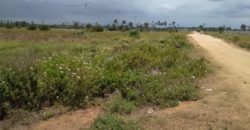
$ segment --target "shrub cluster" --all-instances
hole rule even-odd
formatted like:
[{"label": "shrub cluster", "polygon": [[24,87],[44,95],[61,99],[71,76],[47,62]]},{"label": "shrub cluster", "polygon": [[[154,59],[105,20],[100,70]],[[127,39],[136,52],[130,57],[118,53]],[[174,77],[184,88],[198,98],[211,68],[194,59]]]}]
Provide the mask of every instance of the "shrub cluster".
[{"label": "shrub cluster", "polygon": [[39,30],[43,31],[47,31],[51,29],[50,28],[48,25],[41,25],[40,27],[39,25]]},{"label": "shrub cluster", "polygon": [[[186,100],[193,100],[197,98],[197,89],[194,81],[192,77],[200,77],[206,72],[206,63],[204,59],[192,59],[187,56],[187,50],[188,45],[184,38],[173,35],[166,40],[153,43],[144,43],[133,45],[115,45],[109,50],[101,49],[91,46],[84,48],[84,51],[63,53],[52,55],[46,58],[40,58],[38,61],[24,67],[0,67],[0,116],[2,119],[8,115],[9,110],[21,108],[27,110],[39,109],[45,106],[47,107],[56,104],[66,105],[74,107],[85,106],[96,97],[104,97],[105,94],[114,92],[116,90],[121,91],[121,97],[109,106],[110,113],[126,114],[131,113],[136,105],[149,105],[172,106],[177,105],[179,101]],[[178,50],[174,47],[175,41],[184,47]],[[83,48],[75,46],[74,50],[82,50]],[[44,53],[42,50],[36,49],[36,53]]]},{"label": "shrub cluster", "polygon": [[96,25],[92,27],[92,31],[95,32],[103,32],[104,30],[104,29],[101,25],[97,24]]},{"label": "shrub cluster", "polygon": [[102,117],[101,117],[96,120],[95,121],[91,127],[90,130],[141,130],[141,128],[136,124],[130,121],[124,121],[123,119],[116,115],[106,115]]},{"label": "shrub cluster", "polygon": [[129,33],[130,38],[131,37],[137,38],[141,37],[139,35],[139,31],[137,30],[130,30]]},{"label": "shrub cluster", "polygon": [[30,25],[26,28],[29,30],[37,30],[37,26],[35,25]]},{"label": "shrub cluster", "polygon": [[105,109],[108,114],[130,114],[134,111],[136,107],[135,103],[122,98],[120,94],[115,95],[113,96],[111,101],[107,103]]}]

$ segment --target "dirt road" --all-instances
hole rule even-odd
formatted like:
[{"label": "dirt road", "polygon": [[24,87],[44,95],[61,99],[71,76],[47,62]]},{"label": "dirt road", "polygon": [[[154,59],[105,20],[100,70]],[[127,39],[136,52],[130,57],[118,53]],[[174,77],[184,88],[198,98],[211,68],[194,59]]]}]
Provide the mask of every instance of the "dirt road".
[{"label": "dirt road", "polygon": [[211,63],[214,68],[214,73],[204,79],[199,83],[200,85],[201,101],[181,103],[179,107],[156,111],[153,115],[149,117],[145,116],[145,112],[141,112],[141,115],[139,119],[148,118],[145,122],[145,127],[151,130],[221,130],[250,130],[250,52],[231,45],[222,40],[207,35],[196,33],[188,35],[189,39]]},{"label": "dirt road", "polygon": [[221,67],[218,71],[223,72],[223,73],[228,75],[229,77],[227,78],[231,78],[234,79],[235,85],[237,85],[237,89],[241,91],[241,95],[240,96],[241,100],[245,102],[245,106],[246,104],[250,109],[250,87],[249,85],[243,86],[241,85],[242,81],[245,84],[250,84],[250,52],[234,46],[229,44],[222,40],[213,37],[208,35],[203,35],[198,33],[194,33],[190,35],[189,35],[194,41],[195,44],[202,48],[206,52],[208,59],[209,60],[217,65]]},{"label": "dirt road", "polygon": [[233,46],[223,41],[224,40],[217,39],[208,35],[203,35],[198,33],[194,33],[190,35],[189,35],[195,42],[198,45],[206,51],[207,51],[207,54],[213,59],[208,59],[215,62],[217,62],[215,63],[223,67],[223,69],[227,71],[237,75],[240,78],[250,81],[250,52],[249,52]]}]

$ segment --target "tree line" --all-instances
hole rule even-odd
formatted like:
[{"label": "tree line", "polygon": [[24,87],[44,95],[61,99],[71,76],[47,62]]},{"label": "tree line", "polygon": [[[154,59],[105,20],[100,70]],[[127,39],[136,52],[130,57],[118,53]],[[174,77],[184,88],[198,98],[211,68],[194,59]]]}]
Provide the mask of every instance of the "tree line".
[{"label": "tree line", "polygon": [[[180,27],[180,25],[175,21],[169,21],[171,22],[166,21],[162,21],[158,20],[159,21],[145,22],[140,22],[136,23],[129,21],[124,20],[120,21],[119,22],[116,18],[110,24],[102,25],[98,23],[93,24],[89,23],[85,24],[77,21],[68,22],[64,22],[60,24],[45,24],[44,22],[40,23],[21,21],[1,20],[0,21],[0,27],[5,27],[10,29],[13,28],[26,28],[29,30],[38,30],[36,29],[43,30],[48,30],[51,28],[56,28],[77,29],[83,29],[100,32],[105,30],[108,31],[125,31],[133,29],[144,30],[171,31],[178,31],[178,29],[183,29],[203,31],[217,31],[221,32],[234,30],[233,31],[239,30],[237,29],[233,29],[230,27],[226,27],[225,25],[217,27],[205,27],[205,23],[197,27],[185,28],[187,27]],[[241,31],[250,31],[250,26],[245,25],[247,24],[243,24],[239,27]]]},{"label": "tree line", "polygon": [[176,31],[179,26],[179,24],[177,25],[175,21],[169,22],[165,21],[161,21],[143,22],[144,23],[140,22],[136,23],[129,21],[129,22],[125,20],[119,21],[116,18],[114,21],[109,24],[103,25],[96,23],[95,24],[87,23],[86,24],[76,21],[68,22],[64,22],[60,24],[44,24],[44,22],[40,23],[21,21],[1,20],[0,21],[0,27],[5,27],[10,29],[13,28],[26,28],[29,30],[38,30],[36,29],[45,30],[49,30],[49,28],[58,28],[77,29],[84,29],[96,31],[101,31],[105,30],[110,31],[125,31],[133,29],[146,30],[174,30]]}]

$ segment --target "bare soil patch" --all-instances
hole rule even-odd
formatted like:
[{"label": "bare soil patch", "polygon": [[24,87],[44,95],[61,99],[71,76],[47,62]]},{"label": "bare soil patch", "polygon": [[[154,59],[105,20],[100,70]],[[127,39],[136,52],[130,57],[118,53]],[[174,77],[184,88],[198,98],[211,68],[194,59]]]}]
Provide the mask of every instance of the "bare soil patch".
[{"label": "bare soil patch", "polygon": [[99,107],[95,107],[84,110],[80,110],[61,115],[61,116],[54,117],[45,121],[40,122],[33,127],[32,129],[37,130],[74,130],[85,129],[89,128],[94,120],[98,117],[101,112],[102,109]]}]

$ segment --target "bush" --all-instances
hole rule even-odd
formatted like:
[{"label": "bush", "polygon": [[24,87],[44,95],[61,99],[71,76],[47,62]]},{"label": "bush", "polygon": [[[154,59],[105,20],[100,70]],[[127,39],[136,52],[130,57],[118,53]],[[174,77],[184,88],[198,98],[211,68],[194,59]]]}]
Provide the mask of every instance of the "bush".
[{"label": "bush", "polygon": [[6,24],[8,25],[4,26],[8,29],[10,29],[14,28],[14,25],[10,24]]},{"label": "bush", "polygon": [[38,28],[42,31],[46,31],[50,30],[50,27],[47,25],[42,25]]},{"label": "bush", "polygon": [[[43,102],[47,102],[53,104],[56,102],[72,106],[85,106],[88,101],[94,96],[102,95],[102,91],[94,84],[101,76],[100,69],[93,65],[88,63],[84,59],[80,59],[64,56],[60,56],[52,59],[47,60],[41,63],[39,67],[38,76],[40,92],[42,95]],[[84,62],[80,62],[83,60]]]},{"label": "bush", "polygon": [[102,26],[98,24],[96,24],[92,29],[93,32],[103,32],[104,30]]},{"label": "bush", "polygon": [[139,31],[137,30],[130,30],[129,32],[129,36],[135,38],[139,38],[140,36],[139,35]]},{"label": "bush", "polygon": [[0,105],[0,120],[2,120],[6,118],[6,115],[7,117],[10,113],[11,107],[9,103],[10,102],[4,102],[4,104],[1,100]]},{"label": "bush", "polygon": [[[122,96],[127,100],[133,101],[139,104],[151,104],[165,106],[175,106],[179,101],[184,100],[192,100],[197,99],[198,94],[194,84],[192,81],[192,76],[199,77],[205,74],[206,68],[206,63],[204,59],[198,59],[192,60],[188,57],[183,52],[176,49],[172,48],[174,43],[169,44],[169,41],[165,41],[161,44],[145,44],[139,45],[132,48],[128,51],[123,51],[119,54],[115,56],[104,62],[105,61],[100,60],[100,63],[106,63],[102,64],[102,68],[106,68],[104,72],[103,78],[99,80],[99,86],[104,86],[104,89],[108,87],[111,91],[117,89],[121,91]],[[111,112],[119,113],[123,113],[123,108],[115,107],[117,106],[128,105],[129,103],[117,99],[117,102],[113,104],[111,108]],[[188,47],[187,43],[181,40],[180,36],[178,42],[182,45],[184,49]],[[115,51],[116,51],[116,46],[114,47]],[[187,80],[183,80],[184,77]]]},{"label": "bush", "polygon": [[80,36],[84,36],[85,32],[83,29],[82,31],[74,32],[75,35]]},{"label": "bush", "polygon": [[29,30],[37,30],[37,26],[35,25],[30,25],[26,28]]},{"label": "bush", "polygon": [[224,33],[225,29],[224,27],[219,27],[218,30],[219,33]]},{"label": "bush", "polygon": [[108,115],[101,117],[95,120],[95,121],[92,125],[90,129],[91,130],[140,130],[141,128],[134,123],[130,121],[127,122],[120,118],[116,115]]},{"label": "bush", "polygon": [[233,36],[232,41],[235,42],[239,42],[240,41],[240,37],[236,36]]},{"label": "bush", "polygon": [[134,112],[135,108],[135,104],[133,102],[126,100],[121,97],[121,95],[115,95],[113,98],[113,100],[109,102],[106,106],[106,111],[111,114],[128,114],[132,113],[133,110]]},{"label": "bush", "polygon": [[89,30],[93,28],[93,25],[89,23],[88,24],[87,23],[85,27],[88,31]]},{"label": "bush", "polygon": [[33,72],[28,70],[29,71],[22,70],[4,69],[0,69],[0,82],[0,91],[1,95],[0,96],[0,103],[6,104],[9,104],[7,105],[3,105],[1,104],[1,108],[0,108],[2,115],[8,116],[6,110],[9,110],[13,108],[22,108],[28,110],[30,110],[39,107],[39,103],[40,103],[37,99],[38,90],[37,86],[37,82],[36,80]]}]

